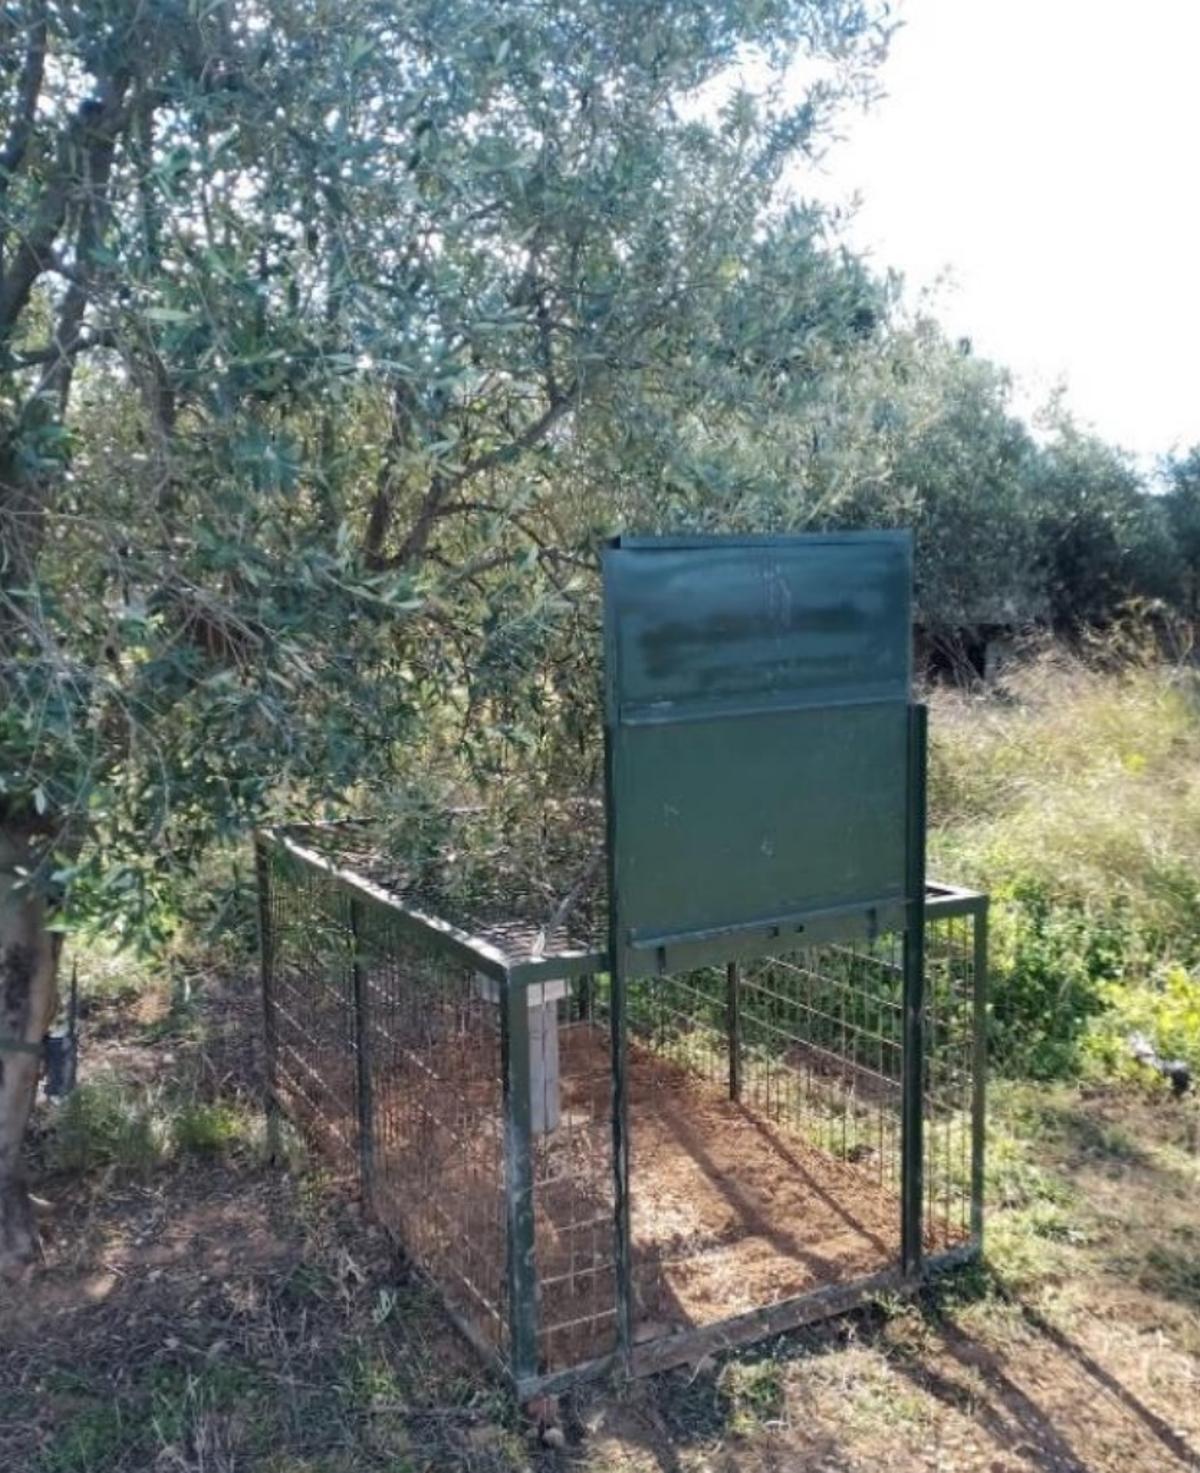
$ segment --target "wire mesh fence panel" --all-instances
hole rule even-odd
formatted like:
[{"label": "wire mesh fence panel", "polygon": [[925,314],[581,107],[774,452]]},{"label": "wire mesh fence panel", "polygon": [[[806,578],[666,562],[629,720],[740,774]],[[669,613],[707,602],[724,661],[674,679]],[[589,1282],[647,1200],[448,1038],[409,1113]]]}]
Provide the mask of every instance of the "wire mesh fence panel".
[{"label": "wire mesh fence panel", "polygon": [[268,915],[272,941],[272,976],[269,1000],[274,1037],[274,1085],[282,1106],[340,1168],[355,1169],[358,1161],[357,1062],[349,894],[336,879],[278,849],[269,854]]},{"label": "wire mesh fence panel", "polygon": [[531,1029],[532,1146],[540,1369],[555,1372],[605,1356],[616,1348],[616,1280],[612,1124],[613,1091],[612,1044],[607,1012],[597,1005],[597,987],[592,977],[578,981],[529,987],[531,1019],[541,1018]]},{"label": "wire mesh fence panel", "polygon": [[450,1305],[502,1359],[508,1354],[505,1189],[505,1148],[499,1015],[495,992],[470,968],[415,938],[386,906],[367,902],[359,908],[356,921],[365,1011],[373,1146],[367,1167],[374,1210],[408,1252],[437,1282]]},{"label": "wire mesh fence panel", "polygon": [[[411,913],[374,886],[332,871],[300,847],[275,842],[260,849],[268,1064],[277,1100],[343,1170],[359,1169],[373,1210],[438,1286],[464,1331],[521,1385],[605,1359],[618,1349],[619,1305],[627,1285],[635,1347],[697,1328],[753,1328],[774,1305],[786,1316],[818,1290],[843,1291],[900,1271],[904,1166],[904,946],[899,934],[810,946],[782,955],[625,982],[625,1036],[614,1049],[610,976],[556,977],[546,956],[524,972],[476,938]],[[927,912],[918,1161],[908,1160],[908,1183],[919,1177],[925,1254],[977,1243],[981,1225],[985,899],[943,887]],[[625,1267],[616,1227],[614,1053],[623,1057],[628,1135],[629,1235]]]},{"label": "wire mesh fence panel", "polygon": [[891,952],[859,954],[851,948],[821,948],[785,957],[630,982],[627,1006],[634,1332],[647,1338],[740,1315],[835,1284],[849,1283],[895,1264],[899,1245],[899,967]]},{"label": "wire mesh fence panel", "polygon": [[933,921],[926,930],[924,1082],[923,1205],[926,1249],[952,1247],[968,1240],[973,1230],[972,1194],[974,1177],[974,1152],[978,1147],[973,1130],[977,1060],[976,953],[976,918],[968,914]]},{"label": "wire mesh fence panel", "polygon": [[771,1119],[779,1121],[831,1156],[856,1166],[862,1178],[885,1190],[900,1191],[903,979],[900,936],[889,934],[874,941],[816,947],[754,963],[742,984],[743,1099]]}]

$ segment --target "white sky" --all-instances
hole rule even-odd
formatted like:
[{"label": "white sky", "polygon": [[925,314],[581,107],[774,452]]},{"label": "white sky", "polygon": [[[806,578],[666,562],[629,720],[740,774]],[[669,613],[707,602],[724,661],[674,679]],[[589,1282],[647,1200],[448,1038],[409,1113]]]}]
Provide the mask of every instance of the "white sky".
[{"label": "white sky", "polygon": [[896,12],[904,22],[881,77],[888,94],[870,113],[843,120],[845,139],[826,156],[823,180],[798,179],[802,191],[836,201],[861,193],[863,206],[847,232],[853,244],[906,275],[913,296],[949,267],[953,284],[936,309],[951,334],[969,334],[979,352],[1007,364],[1021,380],[1021,408],[1041,402],[1057,380],[1066,379],[1068,407],[1105,437],[1147,458],[1200,441],[1200,0],[901,0]]}]

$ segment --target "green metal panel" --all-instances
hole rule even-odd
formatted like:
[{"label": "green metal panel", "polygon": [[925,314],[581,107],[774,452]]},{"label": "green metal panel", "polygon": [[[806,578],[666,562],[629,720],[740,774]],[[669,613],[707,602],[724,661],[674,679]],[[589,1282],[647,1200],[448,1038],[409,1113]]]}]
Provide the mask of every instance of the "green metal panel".
[{"label": "green metal panel", "polygon": [[905,855],[909,689],[911,677],[911,540],[907,532],[745,539],[619,539],[604,555],[613,903],[626,973],[659,972],[671,951],[711,941],[714,951],[744,950],[757,932],[764,948],[821,915],[892,907],[907,897]]}]

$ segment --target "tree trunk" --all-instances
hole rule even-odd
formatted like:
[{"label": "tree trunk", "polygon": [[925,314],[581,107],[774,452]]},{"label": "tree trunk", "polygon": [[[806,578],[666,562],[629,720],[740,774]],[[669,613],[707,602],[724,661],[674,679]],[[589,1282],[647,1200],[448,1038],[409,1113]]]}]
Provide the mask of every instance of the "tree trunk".
[{"label": "tree trunk", "polygon": [[[19,871],[33,864],[29,832],[0,825],[0,1274],[10,1274],[31,1260],[36,1248],[36,1231],[22,1171],[22,1142],[34,1098],[40,1067],[40,1044],[57,1008],[58,936],[47,929],[46,903],[23,886]],[[28,1046],[12,1049],[12,1042]]]}]

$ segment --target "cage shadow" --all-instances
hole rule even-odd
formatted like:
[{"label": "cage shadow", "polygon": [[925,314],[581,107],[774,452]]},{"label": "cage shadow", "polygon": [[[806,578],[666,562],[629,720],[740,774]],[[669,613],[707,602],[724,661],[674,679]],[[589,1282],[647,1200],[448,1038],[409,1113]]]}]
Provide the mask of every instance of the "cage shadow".
[{"label": "cage shadow", "polygon": [[[893,1365],[916,1387],[981,1426],[1000,1450],[1018,1453],[1034,1466],[1053,1470],[1057,1473],[1096,1473],[1096,1465],[1076,1447],[1056,1410],[1048,1409],[1018,1383],[998,1353],[950,1321],[938,1318],[933,1323],[941,1348],[961,1368],[983,1385],[986,1395],[914,1355],[893,1357]],[[1028,1330],[1068,1364],[1066,1373],[1082,1382],[1082,1392],[1090,1381],[1093,1400],[1080,1402],[1095,1416],[1095,1390],[1106,1393],[1133,1422],[1157,1442],[1159,1452],[1174,1460],[1168,1465],[1195,1472],[1200,1469],[1200,1455],[1174,1428],[1072,1338],[1023,1301],[1012,1300]]]}]

